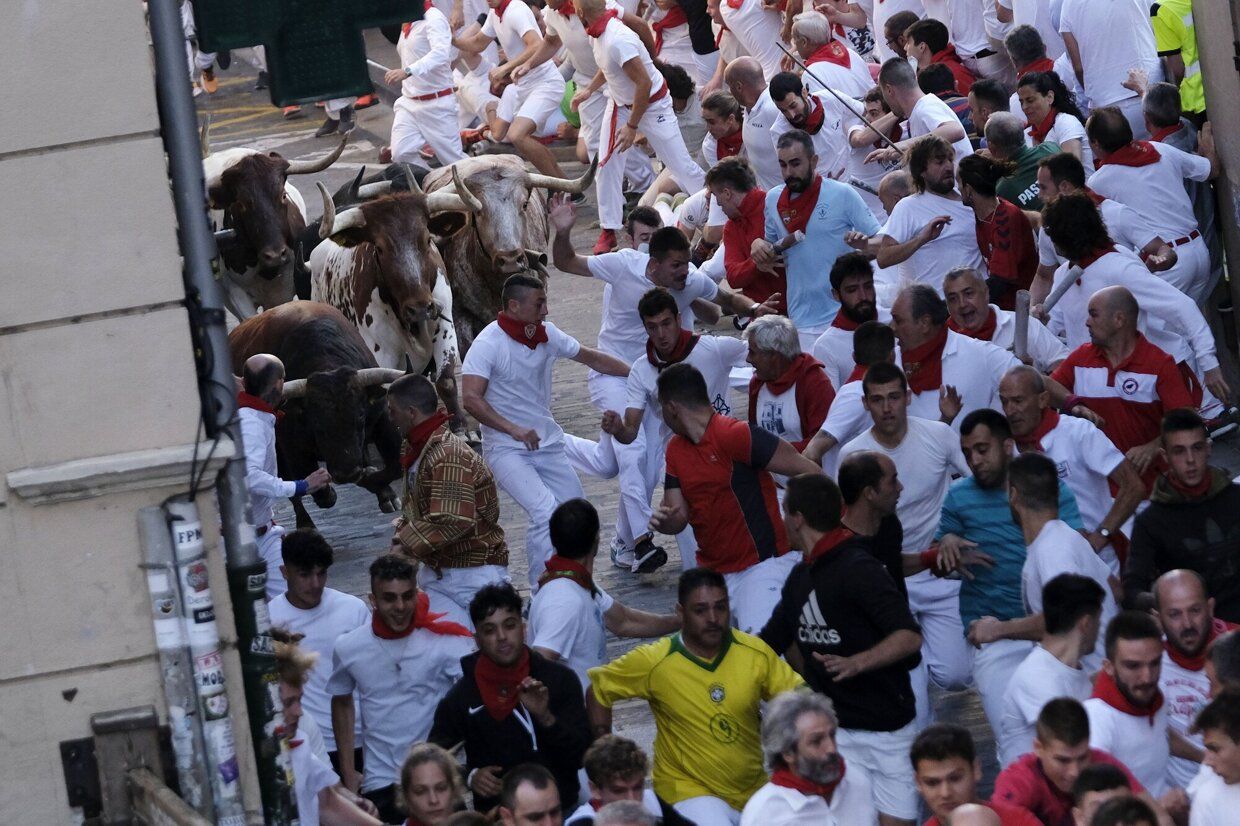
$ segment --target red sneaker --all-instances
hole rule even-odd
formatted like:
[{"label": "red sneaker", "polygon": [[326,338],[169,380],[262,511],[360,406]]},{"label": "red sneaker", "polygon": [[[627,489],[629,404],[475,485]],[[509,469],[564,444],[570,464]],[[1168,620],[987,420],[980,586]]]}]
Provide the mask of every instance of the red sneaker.
[{"label": "red sneaker", "polygon": [[371,107],[377,105],[380,101],[374,93],[359,97],[354,104],[354,110],[359,110]]},{"label": "red sneaker", "polygon": [[303,117],[303,114],[300,105],[291,105],[283,107],[283,117],[286,119],[295,119]]},{"label": "red sneaker", "polygon": [[485,126],[475,129],[469,129],[461,131],[460,136],[463,147],[468,147],[480,142],[485,139],[489,134],[489,127]]},{"label": "red sneaker", "polygon": [[592,251],[594,255],[601,255],[614,251],[618,245],[615,231],[611,229],[603,229]]}]

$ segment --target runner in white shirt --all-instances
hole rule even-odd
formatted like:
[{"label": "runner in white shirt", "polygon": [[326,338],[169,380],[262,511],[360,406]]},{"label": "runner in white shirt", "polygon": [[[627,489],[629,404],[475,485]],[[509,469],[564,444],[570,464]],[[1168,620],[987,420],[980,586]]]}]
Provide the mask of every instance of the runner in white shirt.
[{"label": "runner in white shirt", "polygon": [[844,237],[851,246],[874,255],[880,267],[898,266],[901,280],[904,284],[923,283],[941,293],[944,274],[957,267],[967,267],[985,275],[986,265],[977,243],[973,210],[964,204],[956,188],[953,150],[947,142],[937,137],[926,137],[908,153],[907,161],[916,193],[902,199],[894,206],[886,223],[872,239],[853,232]]},{"label": "runner in white shirt", "polygon": [[826,16],[814,10],[797,14],[792,25],[792,45],[808,67],[803,77],[806,88],[812,93],[830,87],[852,98],[860,99],[875,85],[863,58],[848,45],[847,41],[836,37]]},{"label": "runner in white shirt", "polygon": [[[947,425],[910,416],[911,395],[903,371],[894,365],[881,362],[870,367],[863,381],[864,405],[874,424],[869,430],[845,445],[840,452],[840,461],[859,451],[872,450],[886,455],[895,464],[903,490],[896,512],[904,529],[902,552],[917,555],[930,547],[939,523],[939,514],[953,476],[967,476],[970,472],[961,450],[959,436]],[[944,689],[962,688],[971,681],[972,658],[962,625],[958,605],[959,581],[935,578],[929,570],[906,579],[910,607],[922,630],[924,670],[913,673],[914,691],[919,694],[919,719],[929,719],[920,712],[929,708],[923,700],[926,674]]]},{"label": "runner in white shirt", "polygon": [[862,323],[875,320],[885,323],[890,321],[890,311],[877,307],[872,264],[862,253],[848,253],[836,259],[831,268],[829,276],[833,298],[841,304],[833,322],[814,342],[811,352],[823,365],[829,380],[837,391],[842,388],[856,367],[853,354],[853,334]]},{"label": "runner in white shirt", "polygon": [[1058,59],[1065,51],[1063,40],[1058,28],[1059,11],[1063,0],[997,0],[997,14],[1000,21],[1011,23],[1013,29],[1022,25],[1031,26],[1040,36],[1044,43],[1046,54],[1052,61]]},{"label": "runner in white shirt", "polygon": [[[414,565],[402,557],[387,554],[370,565],[371,599],[375,607],[371,622],[338,637],[333,651],[332,674],[325,689],[332,697],[332,720],[344,785],[352,791],[359,791],[378,806],[385,820],[395,804],[400,769],[410,745],[427,739],[437,704],[462,674],[460,659],[476,648],[468,630],[429,612],[429,601],[416,590]],[[353,763],[354,693],[359,698],[364,739],[364,778]]]},{"label": "runner in white shirt", "polygon": [[1189,826],[1228,826],[1233,823],[1240,808],[1240,740],[1235,739],[1240,723],[1240,694],[1233,689],[1220,693],[1198,715],[1196,725],[1205,743],[1204,766],[1187,790],[1191,800]]},{"label": "runner in white shirt", "polygon": [[777,9],[758,0],[719,0],[719,7],[723,22],[747,54],[752,56],[760,62],[765,78],[768,80],[781,70],[784,54],[777,44],[782,42],[782,17]]},{"label": "runner in white shirt", "polygon": [[1218,165],[1211,128],[1203,128],[1199,146],[1200,154],[1190,154],[1164,143],[1133,142],[1133,132],[1120,112],[1110,109],[1095,109],[1088,122],[1089,138],[1101,165],[1089,179],[1089,187],[1100,195],[1130,206],[1176,249],[1177,264],[1159,275],[1200,304],[1210,283],[1210,261],[1206,239],[1201,236],[1192,204],[1184,187],[1185,180],[1208,181],[1217,175]]},{"label": "runner in white shirt", "polygon": [[872,122],[876,129],[887,135],[899,121],[904,121],[904,139],[897,142],[895,147],[885,147],[873,150],[866,159],[866,163],[898,161],[918,139],[932,133],[950,144],[954,152],[954,163],[971,154],[973,150],[967,134],[958,117],[947,104],[934,95],[929,95],[921,91],[914,72],[907,60],[891,59],[884,63],[878,78],[878,85],[892,112]]},{"label": "runner in white shirt", "polygon": [[558,114],[566,83],[553,64],[547,62],[531,67],[525,66],[542,47],[543,39],[538,23],[531,8],[520,0],[487,0],[489,11],[481,29],[471,35],[454,37],[451,43],[463,52],[481,53],[493,42],[498,42],[507,61],[489,71],[489,79],[493,85],[510,76],[517,90],[517,108],[504,137],[531,163],[543,174],[564,177],[549,149],[536,138],[554,112]]},{"label": "runner in white shirt", "polygon": [[477,336],[462,366],[462,397],[466,410],[480,422],[483,438],[483,454],[499,485],[522,506],[529,518],[526,547],[530,583],[534,586],[551,551],[546,525],[557,504],[582,495],[581,483],[566,460],[563,433],[550,410],[552,368],[557,359],[571,359],[605,374],[627,376],[628,366],[612,356],[584,346],[551,324],[543,324],[547,314],[546,289],[540,280],[524,273],[509,277],[500,296],[505,310]]},{"label": "runner in white shirt", "polygon": [[[845,107],[827,89],[811,93],[794,72],[779,72],[771,80],[769,89],[772,99],[780,113],[771,125],[770,136],[776,147],[779,136],[794,129],[805,131],[813,141],[815,154],[818,159],[817,172],[826,178],[839,179],[844,175],[850,154],[845,125],[856,118],[855,113]],[[862,109],[860,103],[853,103],[858,112]]]},{"label": "runner in white shirt", "polygon": [[385,81],[390,84],[401,83],[402,95],[393,105],[394,115],[391,140],[391,154],[393,163],[414,162],[423,145],[429,145],[442,165],[447,165],[465,157],[457,127],[458,113],[452,67],[457,52],[452,46],[452,32],[446,16],[431,5],[420,20],[404,24],[396,48],[402,67],[387,71]]},{"label": "runner in white shirt", "polygon": [[1133,69],[1144,71],[1151,83],[1160,81],[1163,77],[1151,24],[1149,6],[1141,0],[1063,0],[1059,13],[1059,29],[1076,76],[1083,85],[1091,107],[1118,106],[1131,125],[1134,134],[1143,139],[1148,137],[1141,106],[1141,96],[1124,85]]},{"label": "runner in white shirt", "polygon": [[779,112],[772,99],[760,64],[752,57],[740,57],[728,64],[723,76],[728,88],[736,99],[745,109],[742,131],[747,160],[753,168],[760,188],[768,191],[784,182],[779,166],[777,155],[770,133]]},{"label": "runner in white shirt", "polygon": [[1000,766],[1005,767],[1033,749],[1037,718],[1047,702],[1058,697],[1069,697],[1084,702],[1092,692],[1092,675],[1081,666],[1082,655],[1094,652],[1101,627],[1101,611],[1104,594],[1099,585],[1090,578],[1071,573],[1063,573],[1050,580],[1043,588],[1042,603],[1046,634],[1011,675],[1004,698],[1003,710],[996,736]]},{"label": "runner in white shirt", "polygon": [[[989,343],[1007,352],[1014,352],[1016,320],[1014,312],[989,303],[989,290],[985,280],[974,271],[966,268],[956,268],[946,273],[943,288],[950,316],[949,327],[954,332]],[[1029,359],[1039,372],[1049,373],[1069,354],[1067,347],[1036,318],[1028,317],[1026,345]]]},{"label": "runner in white shirt", "polygon": [[593,581],[593,570],[599,547],[599,516],[593,505],[584,499],[573,499],[559,506],[551,517],[549,528],[555,553],[544,575],[544,581],[530,603],[527,633],[529,646],[549,660],[561,662],[573,670],[587,688],[590,684],[586,671],[606,663],[606,630],[619,637],[658,637],[679,630],[680,621],[674,614],[659,615],[630,608],[613,598]]},{"label": "runner in white shirt", "polygon": [[1159,799],[1172,788],[1167,778],[1170,749],[1168,737],[1168,711],[1159,684],[1162,656],[1162,634],[1155,619],[1145,612],[1128,610],[1118,613],[1106,627],[1105,638],[1106,658],[1096,680],[1092,697],[1083,703],[1089,719],[1090,746],[1121,757],[1126,766],[1151,795]]},{"label": "runner in white shirt", "polygon": [[[333,561],[332,549],[323,536],[313,529],[299,529],[285,536],[282,549],[284,564],[282,568],[289,586],[287,591],[271,601],[268,606],[272,626],[303,636],[298,647],[317,656],[317,661],[307,676],[303,690],[302,705],[308,716],[314,719],[322,733],[326,748],[335,764],[336,743],[332,729],[331,698],[325,689],[332,670],[332,652],[338,637],[367,623],[370,618],[370,609],[358,598],[326,586],[327,572]],[[362,729],[359,716],[355,730],[355,749],[360,750]]]},{"label": "runner in white shirt", "polygon": [[1210,681],[1205,669],[1206,651],[1215,638],[1229,629],[1230,625],[1213,617],[1214,600],[1209,598],[1205,582],[1197,572],[1182,569],[1163,573],[1151,588],[1159,621],[1165,635],[1159,686],[1165,699],[1172,741],[1177,746],[1168,764],[1168,782],[1176,788],[1187,788],[1201,769],[1201,762],[1174,754],[1194,751],[1200,754],[1204,749],[1203,739],[1194,726],[1197,716],[1210,700]]},{"label": "runner in white shirt", "polygon": [[[1071,572],[1087,576],[1105,590],[1100,624],[1105,627],[1118,610],[1110,585],[1111,571],[1082,536],[1059,518],[1059,482],[1055,464],[1043,454],[1025,453],[1013,459],[1009,466],[1009,500],[1013,513],[1024,534],[1027,553],[1021,576],[1023,599],[1030,615],[1042,613],[1043,590],[1048,582],[1062,573]],[[1082,653],[1083,666],[1091,673],[1098,671],[1105,652],[1101,638],[1092,652]]]}]

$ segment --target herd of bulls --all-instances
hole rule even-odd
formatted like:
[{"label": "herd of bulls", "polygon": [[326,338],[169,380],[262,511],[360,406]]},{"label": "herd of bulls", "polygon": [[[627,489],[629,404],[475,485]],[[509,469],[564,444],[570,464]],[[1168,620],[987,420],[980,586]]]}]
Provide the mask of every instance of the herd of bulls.
[{"label": "herd of bulls", "polygon": [[[433,171],[395,164],[368,178],[364,167],[353,182],[334,193],[317,183],[324,210],[317,226],[309,221],[304,200],[288,177],[320,173],[341,157],[345,141],[319,162],[291,162],[277,153],[238,148],[207,154],[204,140],[204,175],[214,226],[232,231],[221,245],[220,272],[227,307],[241,322],[229,335],[234,373],[253,353],[273,353],[285,363],[285,413],[276,428],[281,478],[303,478],[323,461],[336,483],[355,483],[374,493],[383,512],[395,511],[398,502],[390,484],[400,477],[400,439],[385,413],[384,386],[406,371],[430,373],[457,428],[465,427],[456,392],[454,368],[481,329],[496,317],[503,280],[516,272],[531,272],[546,280],[547,192],[582,193],[592,183],[594,167],[574,181],[529,172],[520,158],[506,154],[469,158]],[[314,495],[318,507],[331,507],[336,495],[329,487]],[[300,501],[294,501],[299,526],[311,521]],[[368,446],[374,446],[382,468],[367,463]]]}]

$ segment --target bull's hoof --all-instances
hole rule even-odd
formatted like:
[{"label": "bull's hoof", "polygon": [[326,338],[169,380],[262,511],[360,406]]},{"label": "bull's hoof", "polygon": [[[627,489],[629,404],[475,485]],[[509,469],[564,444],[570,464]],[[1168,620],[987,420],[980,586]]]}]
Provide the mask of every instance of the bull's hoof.
[{"label": "bull's hoof", "polygon": [[325,488],[313,494],[312,497],[316,505],[321,509],[330,509],[336,504],[337,498],[337,494],[335,488],[329,485]]},{"label": "bull's hoof", "polygon": [[399,511],[400,507],[399,499],[390,487],[386,487],[377,494],[378,501],[381,512],[386,513],[393,513]]}]

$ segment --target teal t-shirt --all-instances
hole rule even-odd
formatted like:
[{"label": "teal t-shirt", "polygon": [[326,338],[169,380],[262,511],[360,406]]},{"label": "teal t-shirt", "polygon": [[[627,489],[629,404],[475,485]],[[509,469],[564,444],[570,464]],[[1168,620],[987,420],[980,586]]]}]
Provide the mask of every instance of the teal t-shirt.
[{"label": "teal t-shirt", "polygon": [[1047,141],[1034,147],[1025,146],[1018,156],[1012,160],[1016,163],[1016,172],[1000,180],[996,187],[996,193],[999,197],[1014,203],[1023,210],[1039,211],[1042,207],[1036,175],[1039,162],[1045,158],[1061,153],[1061,147],[1056,143]]}]

